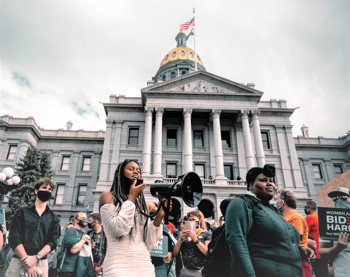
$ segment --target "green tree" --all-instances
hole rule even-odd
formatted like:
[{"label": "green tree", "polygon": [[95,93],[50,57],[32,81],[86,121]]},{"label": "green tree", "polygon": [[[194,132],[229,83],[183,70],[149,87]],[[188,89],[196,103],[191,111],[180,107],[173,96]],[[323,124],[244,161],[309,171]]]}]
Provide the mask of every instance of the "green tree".
[{"label": "green tree", "polygon": [[13,216],[19,208],[32,205],[35,199],[34,190],[34,185],[40,178],[45,177],[51,178],[54,174],[51,168],[50,154],[43,152],[33,147],[29,147],[24,157],[22,158],[16,163],[15,172],[21,179],[20,184],[16,188],[11,191],[9,198],[9,202],[8,209],[6,213],[6,219],[8,224],[10,224]]}]

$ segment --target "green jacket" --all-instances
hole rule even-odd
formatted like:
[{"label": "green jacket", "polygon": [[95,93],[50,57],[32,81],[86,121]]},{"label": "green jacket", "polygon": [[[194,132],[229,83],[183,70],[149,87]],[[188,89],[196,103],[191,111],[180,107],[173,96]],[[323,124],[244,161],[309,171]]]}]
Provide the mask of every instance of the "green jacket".
[{"label": "green jacket", "polygon": [[73,254],[70,252],[71,248],[78,242],[80,241],[83,235],[83,231],[72,227],[67,229],[64,236],[62,244],[63,249],[65,249],[66,256],[65,256],[61,272],[74,273],[75,277],[95,277],[95,272],[92,261],[91,257],[84,257],[79,255],[79,253]]},{"label": "green jacket", "polygon": [[291,277],[302,276],[301,265],[301,260],[298,247],[299,237],[298,231],[290,224],[283,219],[274,207],[257,199],[252,209],[249,209],[246,201],[240,197],[236,197],[230,203],[228,207],[225,219],[226,237],[229,247],[231,255],[231,269],[236,276],[267,276],[272,277],[289,276]]},{"label": "green jacket", "polygon": [[74,272],[75,270],[77,260],[78,256],[78,253],[74,254],[73,255],[70,251],[73,246],[80,241],[83,235],[83,232],[73,227],[66,229],[62,243],[62,249],[65,249],[66,254],[61,271],[62,272]]}]

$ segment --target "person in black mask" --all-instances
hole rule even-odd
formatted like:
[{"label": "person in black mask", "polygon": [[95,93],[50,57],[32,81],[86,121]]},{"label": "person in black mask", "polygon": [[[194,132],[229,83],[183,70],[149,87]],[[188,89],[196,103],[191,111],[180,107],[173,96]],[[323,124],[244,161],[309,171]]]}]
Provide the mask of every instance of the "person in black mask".
[{"label": "person in black mask", "polygon": [[10,229],[9,238],[9,244],[15,253],[6,272],[5,276],[10,277],[20,276],[21,272],[25,273],[29,276],[48,276],[48,266],[47,255],[56,248],[58,239],[60,236],[60,224],[58,216],[48,208],[48,201],[51,197],[55,184],[48,178],[41,178],[36,183],[34,187],[35,201],[33,206],[19,209],[14,216]]},{"label": "person in black mask", "polygon": [[[88,227],[88,221],[86,213],[82,212],[77,212],[74,217],[74,227],[67,229],[64,235],[62,242],[62,248],[65,253],[64,257],[62,259],[62,265],[60,269],[59,277],[95,277],[95,272],[93,268],[93,264],[91,258],[91,240],[90,236],[85,233],[84,228]],[[89,252],[90,256],[85,254],[81,256],[82,252],[87,253]]]},{"label": "person in black mask", "polygon": [[97,276],[102,276],[103,274],[103,262],[105,257],[106,251],[106,238],[104,234],[103,228],[101,224],[101,218],[99,213],[93,213],[89,215],[88,220],[88,227],[90,230],[86,233],[90,236],[91,240],[92,252],[93,256],[94,268]]}]

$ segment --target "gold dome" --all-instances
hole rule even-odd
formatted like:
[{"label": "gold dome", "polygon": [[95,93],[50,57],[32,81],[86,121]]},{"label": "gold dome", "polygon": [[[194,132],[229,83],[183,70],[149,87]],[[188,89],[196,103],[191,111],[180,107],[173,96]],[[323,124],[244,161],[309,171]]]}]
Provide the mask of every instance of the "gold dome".
[{"label": "gold dome", "polygon": [[[180,76],[199,70],[206,71],[202,61],[198,54],[196,55],[194,51],[190,48],[186,46],[186,42],[189,37],[184,32],[180,31],[175,39],[177,42],[177,47],[168,52],[162,60],[159,67],[158,71],[154,77],[151,79],[157,82],[158,81],[167,81]],[[197,63],[195,62],[197,58]]]},{"label": "gold dome", "polygon": [[[190,48],[186,46],[177,46],[177,47],[168,52],[162,60],[160,64],[160,68],[161,67],[166,64],[173,61],[189,60],[195,62],[195,52]],[[204,66],[201,59],[197,53],[197,61],[200,65]]]}]

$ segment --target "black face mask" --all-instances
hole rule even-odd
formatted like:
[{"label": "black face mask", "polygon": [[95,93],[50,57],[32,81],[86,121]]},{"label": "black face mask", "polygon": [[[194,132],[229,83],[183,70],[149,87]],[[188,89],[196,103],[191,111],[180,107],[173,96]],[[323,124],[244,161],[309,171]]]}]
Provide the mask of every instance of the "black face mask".
[{"label": "black face mask", "polygon": [[135,180],[132,180],[124,176],[123,177],[123,181],[125,192],[124,192],[126,195],[129,194],[130,188],[134,181]]},{"label": "black face mask", "polygon": [[43,190],[39,190],[37,194],[38,198],[43,202],[44,202],[48,201],[51,197],[52,193],[51,191]]},{"label": "black face mask", "polygon": [[93,229],[95,226],[95,222],[90,222],[92,223],[88,222],[88,224],[87,224],[89,229]]},{"label": "black face mask", "polygon": [[84,228],[88,225],[88,221],[85,219],[81,219],[80,221],[79,219],[78,225],[83,228]]}]

